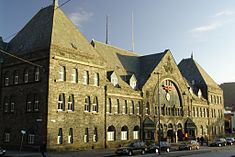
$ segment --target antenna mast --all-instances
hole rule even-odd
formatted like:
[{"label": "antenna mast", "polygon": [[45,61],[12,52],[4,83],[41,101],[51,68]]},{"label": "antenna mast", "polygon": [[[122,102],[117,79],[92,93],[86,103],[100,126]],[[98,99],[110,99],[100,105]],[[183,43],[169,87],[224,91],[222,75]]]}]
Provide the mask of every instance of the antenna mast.
[{"label": "antenna mast", "polygon": [[132,50],[134,53],[134,15],[132,10]]},{"label": "antenna mast", "polygon": [[109,27],[108,15],[106,15],[106,39],[105,43],[108,44],[109,44],[109,38],[108,40],[109,35],[109,31],[108,27]]}]

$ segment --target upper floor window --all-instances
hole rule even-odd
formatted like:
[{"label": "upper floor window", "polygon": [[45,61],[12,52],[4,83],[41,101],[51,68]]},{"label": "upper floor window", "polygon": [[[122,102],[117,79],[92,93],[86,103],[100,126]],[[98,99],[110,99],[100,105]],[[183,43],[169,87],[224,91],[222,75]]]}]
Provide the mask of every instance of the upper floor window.
[{"label": "upper floor window", "polygon": [[127,100],[124,101],[123,110],[123,114],[127,114]]},{"label": "upper floor window", "polygon": [[150,106],[148,101],[146,104],[146,115],[149,115],[150,113]]},{"label": "upper floor window", "polygon": [[68,105],[68,111],[74,111],[74,96],[72,93],[70,96],[69,94]]},{"label": "upper floor window", "polygon": [[120,113],[120,104],[119,99],[117,99],[116,104],[116,109],[115,113],[118,114]]},{"label": "upper floor window", "polygon": [[19,83],[19,76],[18,71],[14,71],[14,80],[13,81],[15,85]]},{"label": "upper floor window", "polygon": [[65,97],[64,93],[60,93],[59,95],[58,104],[58,111],[64,111],[65,107]]},{"label": "upper floor window", "polygon": [[118,79],[116,74],[115,73],[114,71],[111,76],[111,83],[115,86],[119,85],[118,84]]},{"label": "upper floor window", "polygon": [[85,99],[84,110],[86,112],[90,112],[90,97],[88,96],[87,95]]},{"label": "upper floor window", "polygon": [[65,81],[66,75],[66,71],[65,66],[59,66],[59,79],[57,80],[61,81]]},{"label": "upper floor window", "polygon": [[35,67],[34,72],[34,77],[35,81],[39,81],[40,77],[40,74],[39,67]]},{"label": "upper floor window", "polygon": [[77,83],[78,81],[78,73],[77,69],[73,68],[75,69],[72,69],[72,83]]},{"label": "upper floor window", "polygon": [[99,86],[99,73],[95,73],[94,78],[94,86]]},{"label": "upper floor window", "polygon": [[29,79],[29,70],[26,68],[24,71],[24,81],[23,79],[24,83],[28,83]]},{"label": "upper floor window", "polygon": [[34,94],[34,111],[39,111],[39,96],[36,94]]},{"label": "upper floor window", "polygon": [[4,97],[4,111],[5,113],[9,112],[9,98],[8,97]]},{"label": "upper floor window", "polygon": [[135,75],[132,75],[130,79],[130,86],[134,89],[136,89],[137,81]]},{"label": "upper floor window", "polygon": [[10,101],[10,112],[14,112],[15,108],[15,101],[13,96],[11,96]]},{"label": "upper floor window", "polygon": [[89,85],[89,72],[88,71],[84,71],[83,74],[83,84],[87,85],[88,83]]},{"label": "upper floor window", "polygon": [[107,111],[108,113],[112,113],[112,99],[110,98],[109,97],[107,107]]},{"label": "upper floor window", "polygon": [[26,100],[26,111],[29,112],[32,110],[32,103],[31,96],[32,95],[28,94]]},{"label": "upper floor window", "polygon": [[98,98],[95,96],[93,99],[92,108],[93,113],[94,112],[98,112]]},{"label": "upper floor window", "polygon": [[138,116],[140,113],[140,101],[138,101],[137,107],[136,110],[137,108],[136,113]]},{"label": "upper floor window", "polygon": [[10,81],[9,76],[10,78],[10,73],[8,72],[6,72],[4,76],[4,85],[7,86],[8,86]]},{"label": "upper floor window", "polygon": [[132,99],[130,106],[130,114],[134,114],[134,101]]}]

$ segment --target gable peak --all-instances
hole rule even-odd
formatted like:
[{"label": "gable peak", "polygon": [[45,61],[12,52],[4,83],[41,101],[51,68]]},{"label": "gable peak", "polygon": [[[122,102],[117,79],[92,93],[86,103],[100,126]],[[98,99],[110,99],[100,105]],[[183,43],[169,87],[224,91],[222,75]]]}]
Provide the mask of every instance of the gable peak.
[{"label": "gable peak", "polygon": [[58,2],[58,0],[53,0],[53,5],[55,9],[59,7]]}]

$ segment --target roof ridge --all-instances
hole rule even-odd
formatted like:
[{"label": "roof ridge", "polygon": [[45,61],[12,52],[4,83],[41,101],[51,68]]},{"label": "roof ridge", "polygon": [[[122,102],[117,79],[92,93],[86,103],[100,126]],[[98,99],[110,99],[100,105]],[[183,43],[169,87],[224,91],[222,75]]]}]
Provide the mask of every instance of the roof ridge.
[{"label": "roof ridge", "polygon": [[113,45],[107,44],[97,40],[93,39],[92,40],[92,41],[97,42],[106,46],[107,46],[117,49],[128,52],[131,54],[134,54],[138,56],[139,58],[140,55],[136,52],[130,51],[123,48],[118,47]]}]

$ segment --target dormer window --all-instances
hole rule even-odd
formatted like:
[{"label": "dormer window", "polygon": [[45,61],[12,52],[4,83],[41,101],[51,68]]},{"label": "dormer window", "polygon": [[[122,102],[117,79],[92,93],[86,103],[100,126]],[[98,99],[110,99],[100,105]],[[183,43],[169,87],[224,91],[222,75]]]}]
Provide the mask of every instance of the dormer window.
[{"label": "dormer window", "polygon": [[201,90],[199,88],[198,93],[198,97],[201,98],[202,94]]},{"label": "dormer window", "polygon": [[118,80],[117,75],[113,72],[111,76],[111,83],[115,86],[119,85],[118,84]]},{"label": "dormer window", "polygon": [[132,75],[130,79],[130,86],[134,89],[136,89],[137,81],[135,75]]}]

